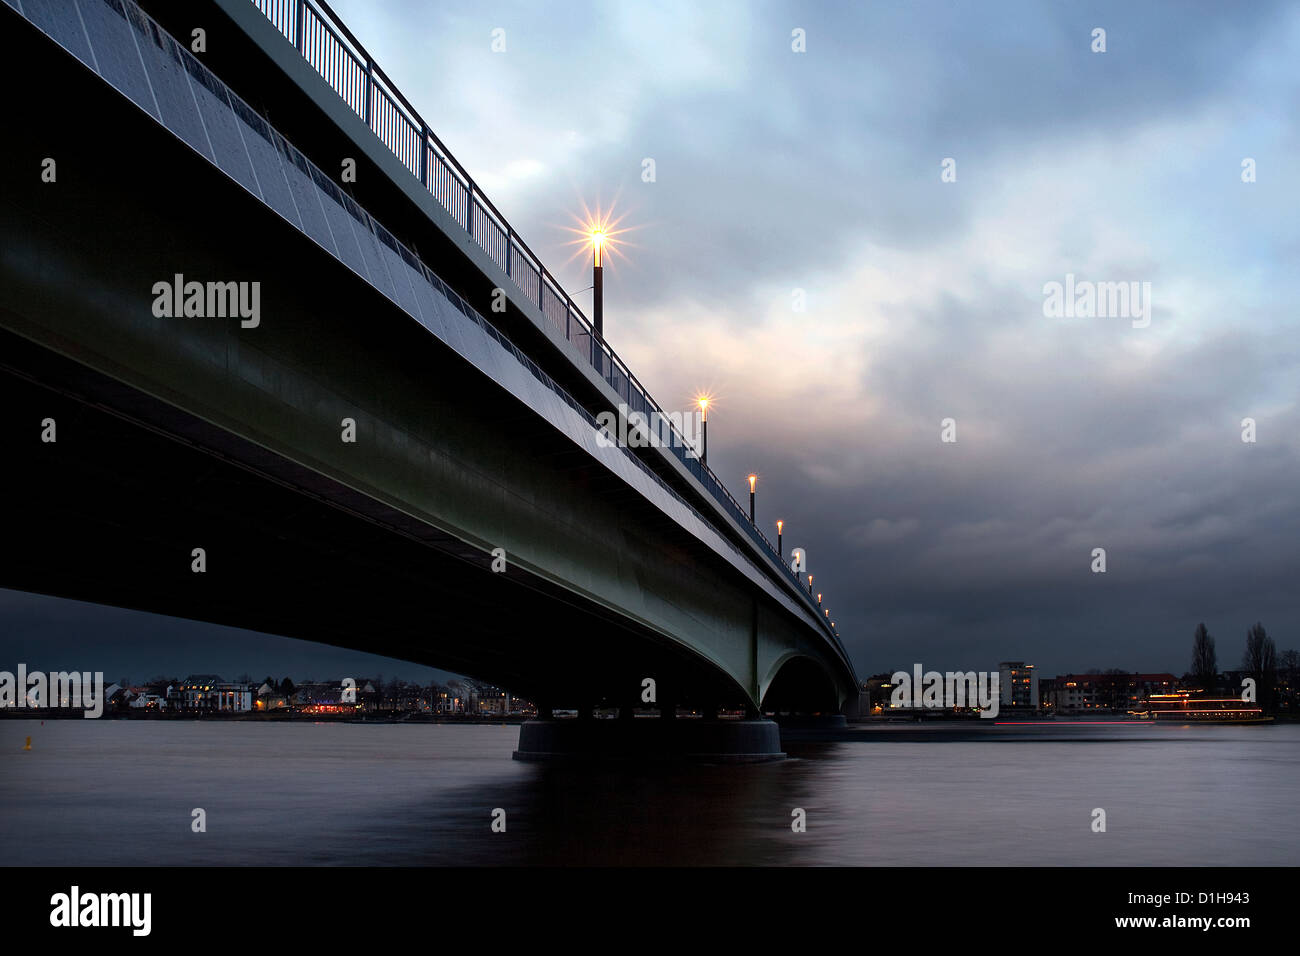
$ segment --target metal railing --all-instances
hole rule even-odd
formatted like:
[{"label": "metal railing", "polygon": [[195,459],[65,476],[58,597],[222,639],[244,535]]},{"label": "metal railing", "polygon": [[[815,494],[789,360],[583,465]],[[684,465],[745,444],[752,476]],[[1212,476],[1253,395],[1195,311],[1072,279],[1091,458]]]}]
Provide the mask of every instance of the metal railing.
[{"label": "metal railing", "polygon": [[689,443],[615,352],[595,333],[590,322],[459,163],[324,0],[250,0],[303,57],[492,260],[570,345],[576,355],[591,365],[632,410],[650,417],[656,414],[669,433],[664,442],[692,476],[713,496],[759,547],[775,560],[817,613],[817,609],[799,577],[763,533],[749,519],[748,512],[694,452]]}]

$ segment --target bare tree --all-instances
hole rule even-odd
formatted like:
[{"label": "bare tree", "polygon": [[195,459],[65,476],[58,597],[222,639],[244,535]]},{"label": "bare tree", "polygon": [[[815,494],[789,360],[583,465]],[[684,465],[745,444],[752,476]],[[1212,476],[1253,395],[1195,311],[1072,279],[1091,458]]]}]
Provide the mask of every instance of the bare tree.
[{"label": "bare tree", "polygon": [[1217,683],[1217,658],[1214,639],[1208,632],[1203,622],[1197,624],[1194,636],[1194,646],[1191,671],[1204,691],[1213,691]]},{"label": "bare tree", "polygon": [[1272,711],[1277,672],[1277,653],[1274,641],[1267,634],[1261,623],[1257,622],[1247,633],[1246,646],[1242,668],[1256,680],[1259,702],[1266,712]]}]

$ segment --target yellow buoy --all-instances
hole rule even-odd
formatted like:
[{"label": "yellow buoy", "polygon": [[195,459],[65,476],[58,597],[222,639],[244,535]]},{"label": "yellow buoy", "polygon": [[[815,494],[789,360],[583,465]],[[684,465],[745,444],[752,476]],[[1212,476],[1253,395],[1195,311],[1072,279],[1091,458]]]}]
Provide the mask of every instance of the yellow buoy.
[{"label": "yellow buoy", "polygon": [[26,751],[31,751],[31,737],[27,735],[25,744],[23,749]]}]

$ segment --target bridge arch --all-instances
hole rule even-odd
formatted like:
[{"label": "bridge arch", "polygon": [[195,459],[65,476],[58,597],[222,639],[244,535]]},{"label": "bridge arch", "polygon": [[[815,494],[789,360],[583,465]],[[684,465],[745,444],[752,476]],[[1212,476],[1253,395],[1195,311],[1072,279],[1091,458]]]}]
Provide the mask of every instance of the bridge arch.
[{"label": "bridge arch", "polygon": [[762,699],[761,709],[766,712],[812,715],[816,714],[831,715],[840,713],[840,694],[835,679],[826,669],[824,664],[813,657],[792,651],[777,659],[770,668],[765,681],[766,689]]}]

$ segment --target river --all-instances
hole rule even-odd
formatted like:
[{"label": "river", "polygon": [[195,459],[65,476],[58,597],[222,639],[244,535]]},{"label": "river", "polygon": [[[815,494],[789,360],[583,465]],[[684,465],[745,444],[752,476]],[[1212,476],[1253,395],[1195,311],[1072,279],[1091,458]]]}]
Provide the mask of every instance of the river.
[{"label": "river", "polygon": [[[101,720],[1,720],[0,725],[0,865],[698,865],[1293,865],[1300,857],[1300,725],[1058,727],[972,740],[868,736],[867,741],[791,744],[787,761],[752,766],[558,767],[512,761],[519,728],[504,726]],[[194,809],[205,810],[207,832],[192,832]],[[1093,832],[1095,808],[1106,811],[1106,832]],[[505,832],[491,829],[496,809],[504,810]],[[807,820],[805,833],[791,829],[799,809]]]}]

